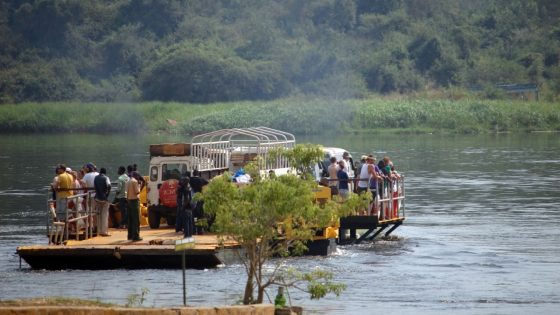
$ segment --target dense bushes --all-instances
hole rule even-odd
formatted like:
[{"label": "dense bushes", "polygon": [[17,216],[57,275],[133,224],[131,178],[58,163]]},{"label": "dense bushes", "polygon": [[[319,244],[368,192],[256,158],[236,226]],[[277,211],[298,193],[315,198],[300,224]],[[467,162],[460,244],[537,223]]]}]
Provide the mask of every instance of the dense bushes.
[{"label": "dense bushes", "polygon": [[27,65],[17,64],[0,72],[0,102],[9,103],[16,103],[24,101],[34,101],[38,102],[46,100],[59,101],[79,98],[79,87],[81,79],[73,67],[71,61],[62,59],[57,59],[48,63],[40,60],[31,63]]},{"label": "dense bushes", "polygon": [[[373,93],[411,93],[432,89],[479,86],[494,86],[499,83],[538,83],[541,99],[556,100],[560,94],[560,7],[552,0],[524,0],[502,1],[468,0],[449,1],[317,0],[208,1],[104,0],[90,1],[68,0],[20,0],[0,2],[0,103],[71,100],[108,102],[154,100],[197,102],[252,100],[268,100],[293,95],[345,98],[363,97]],[[493,92],[495,98],[504,96]]]},{"label": "dense bushes", "polygon": [[243,59],[230,52],[206,45],[198,46],[183,46],[175,48],[163,54],[156,63],[147,68],[141,80],[141,87],[144,99],[151,100],[173,100],[203,103],[244,99],[269,99],[281,96],[287,92],[287,82],[284,82],[278,65],[273,62],[256,61],[252,62]]}]

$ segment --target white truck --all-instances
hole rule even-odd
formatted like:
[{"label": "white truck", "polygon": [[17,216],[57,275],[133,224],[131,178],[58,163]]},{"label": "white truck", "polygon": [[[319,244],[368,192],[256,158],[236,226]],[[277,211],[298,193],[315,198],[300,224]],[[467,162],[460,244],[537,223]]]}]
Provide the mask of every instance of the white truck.
[{"label": "white truck", "polygon": [[285,174],[291,169],[287,160],[281,157],[272,161],[268,160],[268,151],[280,147],[291,149],[295,144],[295,136],[289,133],[265,127],[254,127],[246,128],[225,129],[199,135],[193,137],[191,143],[160,144],[150,145],[150,159],[148,187],[148,221],[151,228],[159,228],[161,219],[165,218],[168,225],[172,227],[175,223],[177,201],[176,193],[179,178],[187,173],[191,175],[193,170],[198,170],[201,177],[208,180],[227,171],[233,174],[249,162],[255,161],[261,171],[267,173],[272,171],[277,175]]}]

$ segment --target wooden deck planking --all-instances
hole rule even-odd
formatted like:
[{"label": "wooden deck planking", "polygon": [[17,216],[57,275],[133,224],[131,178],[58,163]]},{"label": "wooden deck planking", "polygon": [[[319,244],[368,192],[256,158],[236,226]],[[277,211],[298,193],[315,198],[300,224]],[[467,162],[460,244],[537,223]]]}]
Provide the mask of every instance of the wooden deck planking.
[{"label": "wooden deck planking", "polygon": [[[123,229],[109,229],[110,236],[106,237],[98,236],[85,240],[68,240],[66,244],[67,247],[101,247],[105,245],[111,245],[113,248],[115,245],[126,246],[132,246],[137,247],[141,245],[152,249],[155,246],[172,246],[174,249],[175,241],[183,238],[183,233],[175,233],[174,229],[156,229],[142,228],[139,235],[144,239],[141,241],[133,241],[127,240],[127,230]],[[221,245],[218,239],[218,236],[213,234],[206,234],[204,235],[193,235],[195,242],[195,249],[199,248],[204,249],[217,248]],[[236,242],[230,240],[223,242],[224,247],[234,247],[238,245]],[[60,247],[55,245],[54,245],[54,247]]]},{"label": "wooden deck planking", "polygon": [[[105,237],[101,236],[97,236],[86,240],[68,240],[65,245],[41,245],[21,246],[16,249],[20,253],[26,253],[30,254],[39,252],[48,253],[58,253],[68,255],[83,253],[89,251],[99,254],[100,253],[118,250],[129,253],[142,253],[147,255],[166,252],[172,253],[175,249],[175,242],[183,238],[183,233],[175,233],[174,229],[156,229],[142,228],[140,234],[143,241],[133,241],[127,240],[127,230],[123,229],[109,229],[110,236]],[[239,247],[239,244],[231,240],[220,241],[217,235],[213,234],[206,234],[204,235],[194,235],[195,247],[187,250],[188,253],[194,254],[198,253],[203,254],[213,253],[222,248],[234,248]]]}]

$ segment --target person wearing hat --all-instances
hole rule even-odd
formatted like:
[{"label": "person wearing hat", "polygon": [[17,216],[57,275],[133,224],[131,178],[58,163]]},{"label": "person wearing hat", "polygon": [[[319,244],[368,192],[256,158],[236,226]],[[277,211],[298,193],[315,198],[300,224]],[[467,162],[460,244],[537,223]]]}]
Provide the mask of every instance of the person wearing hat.
[{"label": "person wearing hat", "polygon": [[356,176],[357,175],[358,175],[359,172],[360,174],[361,168],[362,166],[366,164],[367,155],[362,155],[360,160],[359,165],[357,168]]},{"label": "person wearing hat", "polygon": [[343,154],[343,159],[345,162],[347,173],[348,173],[350,177],[354,177],[356,173],[356,168],[352,157],[348,151],[345,151]]}]

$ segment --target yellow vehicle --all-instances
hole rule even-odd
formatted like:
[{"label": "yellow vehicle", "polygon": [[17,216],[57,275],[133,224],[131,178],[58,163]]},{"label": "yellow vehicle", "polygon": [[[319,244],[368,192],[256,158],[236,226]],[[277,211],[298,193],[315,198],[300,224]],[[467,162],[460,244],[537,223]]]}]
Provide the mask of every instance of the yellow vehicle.
[{"label": "yellow vehicle", "polygon": [[[144,226],[148,224],[147,198],[147,186],[144,186],[140,193],[139,197],[140,203],[140,226]],[[109,224],[110,227],[119,226],[112,221],[121,222],[121,212],[119,208],[115,205],[110,209]],[[144,176],[144,180],[147,182],[149,176]]]}]

